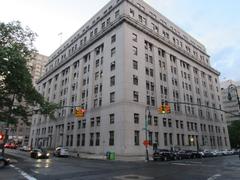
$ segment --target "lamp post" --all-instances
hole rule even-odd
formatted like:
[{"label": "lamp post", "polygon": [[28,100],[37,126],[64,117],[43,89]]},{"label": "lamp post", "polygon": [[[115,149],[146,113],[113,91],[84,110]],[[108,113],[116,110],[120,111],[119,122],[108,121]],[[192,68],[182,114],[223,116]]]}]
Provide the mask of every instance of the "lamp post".
[{"label": "lamp post", "polygon": [[237,86],[233,84],[230,84],[228,87],[228,100],[231,101],[232,101],[232,98],[231,91],[235,91],[237,99],[239,110],[240,113],[240,100],[238,95]]},{"label": "lamp post", "polygon": [[192,146],[194,141],[194,140],[195,139],[191,136],[190,140],[191,144]]},{"label": "lamp post", "polygon": [[148,148],[148,121],[151,115],[150,112],[150,108],[148,105],[145,109],[145,129],[144,127],[145,133],[145,139],[144,143],[146,151],[146,156],[145,159],[147,163],[149,161]]}]

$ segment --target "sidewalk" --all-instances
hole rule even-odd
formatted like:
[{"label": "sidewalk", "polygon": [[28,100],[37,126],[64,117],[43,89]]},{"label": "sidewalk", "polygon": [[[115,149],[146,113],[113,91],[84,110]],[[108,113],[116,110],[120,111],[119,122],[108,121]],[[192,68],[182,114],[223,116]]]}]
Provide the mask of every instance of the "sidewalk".
[{"label": "sidewalk", "polygon": [[[80,153],[74,152],[70,152],[70,154],[72,157],[76,157],[88,159],[92,159],[107,160],[106,156],[105,155],[101,155],[86,153],[78,152]],[[115,160],[115,161],[119,161],[134,162],[144,162],[145,160],[145,156],[118,156],[116,153]],[[149,156],[149,160],[152,160],[152,158],[153,157]]]}]

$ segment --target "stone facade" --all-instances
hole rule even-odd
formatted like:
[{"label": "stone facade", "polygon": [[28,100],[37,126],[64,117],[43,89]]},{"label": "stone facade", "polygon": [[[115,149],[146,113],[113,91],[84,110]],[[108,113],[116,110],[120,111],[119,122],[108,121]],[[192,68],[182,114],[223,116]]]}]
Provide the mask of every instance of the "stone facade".
[{"label": "stone facade", "polygon": [[[142,155],[146,152],[143,143],[145,139],[145,123],[147,119],[148,137],[151,144],[157,143],[160,148],[203,149],[229,149],[229,141],[227,127],[222,112],[202,107],[191,105],[187,103],[201,104],[211,107],[218,107],[222,105],[219,81],[219,72],[210,66],[209,57],[206,52],[205,47],[143,1],[139,0],[112,0],[51,55],[46,66],[46,73],[37,83],[37,87],[47,100],[57,103],[65,107],[56,111],[57,120],[51,120],[40,115],[33,116],[29,144],[33,146],[44,146],[50,148],[58,146],[67,146],[73,151],[103,154],[109,151],[114,151],[120,155]],[[159,115],[158,109],[161,103],[166,101],[171,102],[171,114]],[[87,111],[84,118],[78,120],[74,115],[74,108],[65,106],[83,106]],[[184,102],[185,104],[175,103],[173,102]]]}]

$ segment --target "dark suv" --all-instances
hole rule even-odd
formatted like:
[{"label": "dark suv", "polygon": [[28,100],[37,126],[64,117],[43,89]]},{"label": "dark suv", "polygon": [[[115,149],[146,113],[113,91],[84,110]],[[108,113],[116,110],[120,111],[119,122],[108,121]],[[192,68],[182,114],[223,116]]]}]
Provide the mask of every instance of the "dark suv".
[{"label": "dark suv", "polygon": [[164,161],[171,160],[176,160],[177,158],[177,154],[175,152],[165,149],[158,149],[154,151],[153,156],[153,160],[155,161],[160,160]]}]

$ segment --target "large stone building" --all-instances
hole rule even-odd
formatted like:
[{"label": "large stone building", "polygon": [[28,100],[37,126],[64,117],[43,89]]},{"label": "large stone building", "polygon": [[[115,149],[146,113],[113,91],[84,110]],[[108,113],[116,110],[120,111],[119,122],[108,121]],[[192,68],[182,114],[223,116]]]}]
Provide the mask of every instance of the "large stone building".
[{"label": "large stone building", "polygon": [[30,72],[32,76],[32,79],[34,86],[36,82],[45,72],[45,65],[48,61],[48,56],[43,55],[38,53],[36,53],[34,57],[31,61],[28,62],[28,67],[29,65]]},{"label": "large stone building", "polygon": [[[226,113],[226,120],[228,125],[230,125],[232,121],[240,120],[240,117],[234,115],[240,115],[240,109],[238,99],[240,96],[240,87],[239,83],[234,82],[230,80],[229,80],[221,83],[221,90],[223,102],[223,107],[225,111],[230,112],[230,113]],[[228,98],[230,92],[231,99]],[[231,112],[233,114],[230,114]]]},{"label": "large stone building", "polygon": [[[112,0],[51,55],[46,66],[46,74],[37,82],[37,88],[46,99],[64,106],[83,106],[87,111],[84,118],[78,120],[74,115],[74,108],[66,107],[59,109],[56,113],[57,120],[51,120],[40,115],[33,116],[29,143],[33,146],[44,146],[50,148],[58,146],[68,146],[72,151],[102,154],[112,150],[121,155],[142,155],[146,152],[143,143],[145,139],[145,120],[147,119],[148,127],[147,136],[151,144],[156,143],[160,148],[205,149],[224,149],[229,148],[229,142],[227,126],[222,112],[204,107],[189,105],[192,103],[221,109],[221,92],[219,82],[219,72],[210,66],[209,57],[204,46],[147,4],[141,0]],[[171,114],[161,115],[157,110],[161,103],[166,101],[173,102],[185,102],[185,104],[179,103],[171,103]]]}]

